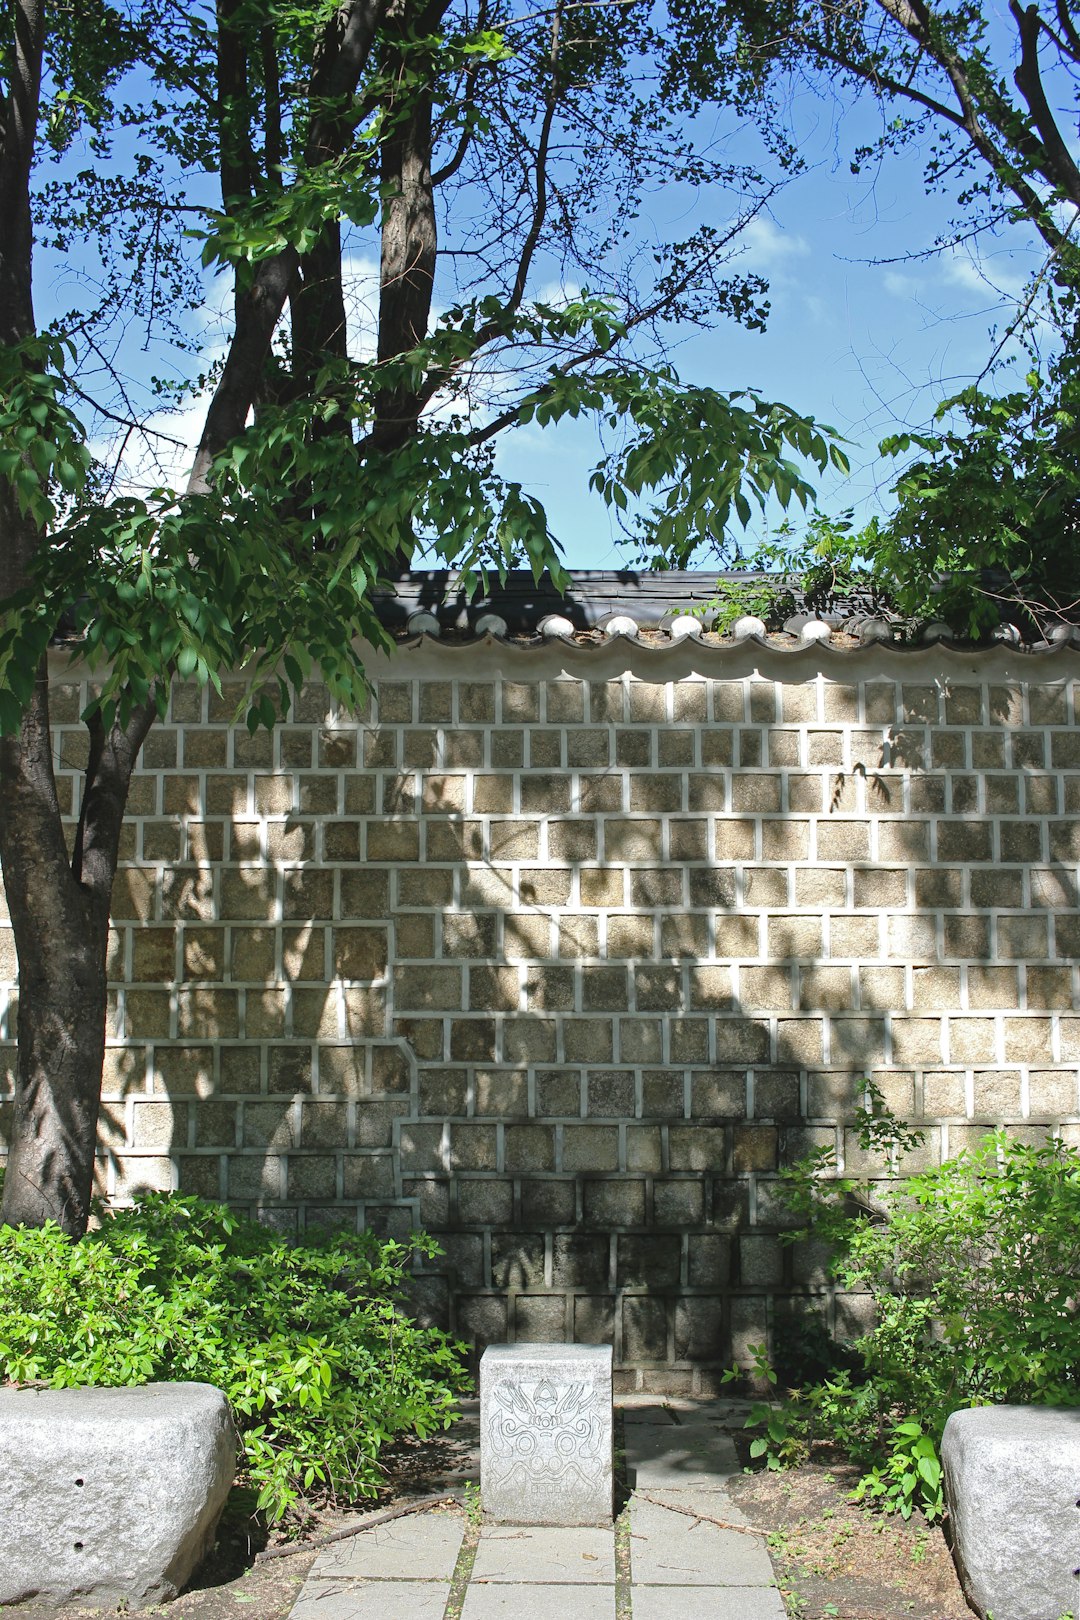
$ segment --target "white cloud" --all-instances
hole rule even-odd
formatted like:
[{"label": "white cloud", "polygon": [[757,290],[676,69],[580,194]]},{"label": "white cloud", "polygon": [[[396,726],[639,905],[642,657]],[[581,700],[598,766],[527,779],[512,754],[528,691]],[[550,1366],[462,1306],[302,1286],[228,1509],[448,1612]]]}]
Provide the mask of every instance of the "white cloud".
[{"label": "white cloud", "polygon": [[991,261],[974,257],[962,248],[955,246],[945,251],[943,258],[944,276],[950,284],[984,301],[989,297],[1014,301],[1022,296],[1028,284],[1028,275],[1023,269],[1001,257]]},{"label": "white cloud", "polygon": [[749,269],[765,275],[781,275],[795,260],[807,257],[811,251],[808,243],[801,235],[784,230],[766,216],[758,214],[747,223],[740,234],[739,240],[743,248],[742,261],[749,261]]},{"label": "white cloud", "polygon": [[883,286],[885,291],[893,297],[904,299],[916,297],[920,291],[920,284],[915,278],[893,270],[888,270],[883,277]]}]

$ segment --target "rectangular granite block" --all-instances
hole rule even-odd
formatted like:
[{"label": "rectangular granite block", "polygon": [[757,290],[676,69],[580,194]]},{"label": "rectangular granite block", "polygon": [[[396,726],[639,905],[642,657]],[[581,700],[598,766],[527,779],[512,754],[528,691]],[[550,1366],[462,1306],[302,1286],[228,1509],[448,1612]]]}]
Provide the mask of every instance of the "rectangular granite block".
[{"label": "rectangular granite block", "polygon": [[497,1520],[519,1524],[579,1526],[610,1524],[613,1512],[612,1349],[608,1346],[520,1344],[488,1346],[480,1362],[481,1444],[481,1492],[483,1509]]}]

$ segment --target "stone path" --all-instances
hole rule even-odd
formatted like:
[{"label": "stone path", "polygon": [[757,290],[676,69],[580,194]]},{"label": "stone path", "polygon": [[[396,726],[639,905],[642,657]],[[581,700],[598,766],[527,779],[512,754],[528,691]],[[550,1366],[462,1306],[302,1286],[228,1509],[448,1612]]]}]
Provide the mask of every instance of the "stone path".
[{"label": "stone path", "polygon": [[[459,1510],[425,1512],[385,1523],[324,1549],[311,1570],[289,1620],[596,1620],[784,1620],[785,1611],[762,1536],[732,1527],[748,1524],[727,1493],[726,1480],[739,1469],[730,1429],[741,1426],[745,1409],[741,1403],[674,1401],[661,1404],[633,1398],[621,1404],[629,1498],[612,1529],[530,1528],[471,1523]],[[453,1483],[479,1478],[475,1452]]]}]

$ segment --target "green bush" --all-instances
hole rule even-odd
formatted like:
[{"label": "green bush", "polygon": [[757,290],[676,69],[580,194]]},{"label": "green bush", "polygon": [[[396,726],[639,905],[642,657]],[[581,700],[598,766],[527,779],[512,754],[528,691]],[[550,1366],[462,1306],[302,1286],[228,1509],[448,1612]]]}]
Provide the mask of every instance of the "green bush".
[{"label": "green bush", "polygon": [[449,1423],[465,1379],[458,1347],[439,1331],[415,1326],[399,1307],[412,1251],[437,1252],[430,1240],[418,1236],[410,1246],[347,1234],[295,1243],[226,1208],[193,1198],[150,1193],[136,1207],[109,1214],[81,1242],[73,1243],[57,1228],[0,1228],[0,1379],[59,1387],[137,1385],[152,1380],[207,1381],[223,1389],[231,1403],[244,1447],[246,1471],[269,1520],[276,1520],[314,1494],[350,1500],[372,1494],[380,1482],[379,1451],[398,1434],[425,1436]]},{"label": "green bush", "polygon": [[810,1229],[834,1243],[833,1274],[844,1289],[869,1291],[875,1303],[875,1326],[853,1345],[859,1363],[796,1391],[780,1413],[756,1413],[759,1422],[768,1422],[760,1451],[790,1459],[816,1437],[828,1438],[866,1470],[858,1494],[908,1514],[918,1505],[932,1517],[943,1509],[938,1445],[948,1416],[959,1408],[994,1403],[1080,1403],[1080,1153],[1058,1142],[1035,1148],[998,1135],[939,1167],[894,1183],[877,1206],[871,1206],[854,1183],[821,1180],[821,1160],[807,1161],[791,1179],[795,1205],[812,1215]]}]

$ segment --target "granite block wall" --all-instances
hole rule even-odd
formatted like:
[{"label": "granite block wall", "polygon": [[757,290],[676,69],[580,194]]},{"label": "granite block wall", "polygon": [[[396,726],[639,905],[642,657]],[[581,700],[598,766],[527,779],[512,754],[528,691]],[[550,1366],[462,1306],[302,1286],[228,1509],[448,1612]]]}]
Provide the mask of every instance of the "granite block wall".
[{"label": "granite block wall", "polygon": [[[368,713],[336,716],[316,688],[272,736],[232,725],[237,696],[177,689],[168,721],[152,731],[133,790],[115,897],[100,1181],[116,1201],[149,1184],[227,1198],[290,1230],[331,1222],[404,1234],[418,1224],[440,1237],[446,1257],[416,1278],[417,1305],[477,1344],[512,1339],[612,1342],[623,1385],[697,1391],[805,1307],[850,1326],[863,1302],[833,1296],[814,1248],[782,1245],[777,1169],[812,1146],[833,1145],[849,1171],[865,1170],[851,1124],[867,1076],[927,1135],[916,1161],[936,1163],[1002,1122],[1018,1133],[1080,1140],[1080,897],[1080,662],[1068,648],[1049,654],[672,648],[662,653],[621,645],[524,649],[490,642],[465,648],[422,643],[379,665]],[[76,720],[86,694],[72,681],[57,690],[58,773],[65,806],[74,815],[86,737]],[[0,1082],[10,1096],[17,1000],[12,938],[0,915]]]}]

